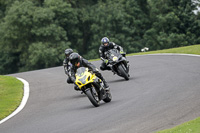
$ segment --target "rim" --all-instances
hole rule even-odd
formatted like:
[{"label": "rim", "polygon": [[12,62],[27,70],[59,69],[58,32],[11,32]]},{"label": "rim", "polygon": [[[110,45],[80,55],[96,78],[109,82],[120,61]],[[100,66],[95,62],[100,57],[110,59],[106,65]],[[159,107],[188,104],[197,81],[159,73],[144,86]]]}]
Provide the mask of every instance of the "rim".
[{"label": "rim", "polygon": [[95,100],[98,101],[99,101],[98,93],[97,92],[95,88],[93,86],[92,88],[92,93],[94,97]]}]

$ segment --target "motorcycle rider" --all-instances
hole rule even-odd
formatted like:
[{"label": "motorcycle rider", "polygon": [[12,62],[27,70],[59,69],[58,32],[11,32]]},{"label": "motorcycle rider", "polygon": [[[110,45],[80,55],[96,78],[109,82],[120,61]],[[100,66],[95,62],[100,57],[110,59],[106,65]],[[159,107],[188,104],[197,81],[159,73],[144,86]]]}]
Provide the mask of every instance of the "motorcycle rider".
[{"label": "motorcycle rider", "polygon": [[63,62],[64,69],[65,73],[68,77],[67,79],[67,83],[70,83],[68,84],[73,83],[71,79],[71,66],[72,66],[69,60],[70,53],[71,55],[73,52],[73,50],[69,48],[65,50],[65,58]]},{"label": "motorcycle rider", "polygon": [[109,87],[107,83],[100,72],[98,70],[93,64],[89,62],[78,54],[79,53],[72,53],[69,58],[70,61],[72,65],[71,72],[71,79],[73,82],[74,84],[76,79],[75,75],[76,71],[79,67],[86,67],[94,73],[95,73],[95,75],[103,81],[105,88],[105,90],[109,91]]},{"label": "motorcycle rider", "polygon": [[100,57],[103,62],[101,64],[100,69],[103,70],[111,70],[111,69],[108,65],[108,61],[105,56],[105,52],[111,49],[116,49],[120,51],[120,55],[121,53],[125,58],[125,55],[123,51],[123,48],[122,47],[118,45],[113,42],[110,42],[108,38],[107,37],[103,37],[101,40],[101,44],[99,48],[99,51]]}]

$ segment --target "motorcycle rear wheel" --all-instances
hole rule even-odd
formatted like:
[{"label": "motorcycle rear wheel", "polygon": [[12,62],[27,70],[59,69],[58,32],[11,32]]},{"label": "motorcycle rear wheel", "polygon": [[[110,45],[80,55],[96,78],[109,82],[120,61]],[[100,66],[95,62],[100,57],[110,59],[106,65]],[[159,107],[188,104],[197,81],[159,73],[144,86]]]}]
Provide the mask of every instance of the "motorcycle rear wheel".
[{"label": "motorcycle rear wheel", "polygon": [[111,101],[112,100],[112,96],[110,92],[108,93],[106,93],[106,97],[107,98],[103,99],[104,102],[107,103]]}]

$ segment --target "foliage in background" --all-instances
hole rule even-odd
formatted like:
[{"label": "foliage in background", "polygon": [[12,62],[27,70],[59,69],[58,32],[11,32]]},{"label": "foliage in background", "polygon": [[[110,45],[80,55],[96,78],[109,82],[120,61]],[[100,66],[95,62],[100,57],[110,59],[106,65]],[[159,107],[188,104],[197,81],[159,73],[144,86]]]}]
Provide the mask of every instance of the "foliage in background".
[{"label": "foliage in background", "polygon": [[196,7],[191,0],[177,0],[175,1],[171,0],[167,1],[163,0],[158,1],[156,0],[151,0],[150,5],[151,9],[150,10],[150,18],[152,23],[152,27],[146,31],[144,38],[147,41],[146,46],[151,48],[153,50],[183,46],[191,45],[199,43],[199,35],[197,27],[199,28],[200,24],[198,18],[193,12],[193,9],[194,11]]},{"label": "foliage in background", "polygon": [[191,0],[158,0],[97,0],[90,0],[86,1],[82,0],[75,0],[71,1],[67,0],[1,0],[0,5],[0,74],[5,74],[44,68],[57,66],[61,65],[64,57],[64,50],[67,48],[71,48],[75,51],[80,53],[84,57],[88,59],[94,59],[99,57],[98,52],[101,38],[105,36],[109,37],[111,41],[122,46],[127,53],[139,52],[142,47],[148,47],[152,50],[156,50],[197,44],[200,43],[200,13],[194,14],[194,10],[196,9],[198,4],[194,4]]}]

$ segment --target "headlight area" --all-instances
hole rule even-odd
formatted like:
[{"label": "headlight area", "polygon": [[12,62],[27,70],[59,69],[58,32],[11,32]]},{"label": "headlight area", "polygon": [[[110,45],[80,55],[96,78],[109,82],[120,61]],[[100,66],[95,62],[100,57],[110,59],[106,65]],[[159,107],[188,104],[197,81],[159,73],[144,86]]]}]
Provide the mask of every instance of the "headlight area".
[{"label": "headlight area", "polygon": [[118,57],[114,56],[113,59],[113,61],[118,61]]}]

